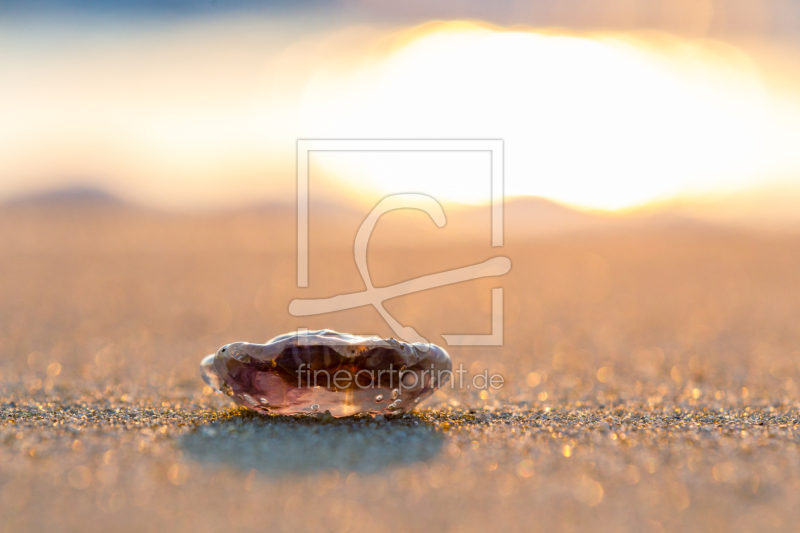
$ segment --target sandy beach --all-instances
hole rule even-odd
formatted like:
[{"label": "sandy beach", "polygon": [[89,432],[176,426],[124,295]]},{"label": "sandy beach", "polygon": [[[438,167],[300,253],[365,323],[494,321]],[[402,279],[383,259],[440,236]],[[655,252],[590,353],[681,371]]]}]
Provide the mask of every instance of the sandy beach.
[{"label": "sandy beach", "polygon": [[[428,291],[386,302],[388,311],[439,344],[438,332],[489,333],[492,286],[505,287],[505,344],[501,347],[449,348],[453,361],[475,374],[487,370],[505,377],[504,387],[489,391],[444,388],[417,411],[392,417],[264,417],[235,408],[226,396],[214,394],[198,377],[200,358],[235,340],[262,341],[298,327],[324,327],[356,333],[392,334],[371,307],[322,317],[294,318],[285,311],[292,297],[320,297],[363,289],[346,237],[358,221],[312,225],[312,238],[327,245],[312,249],[309,289],[296,289],[292,215],[271,210],[232,214],[172,215],[108,205],[47,207],[22,205],[0,211],[0,485],[1,531],[299,531],[549,531],[790,531],[798,517],[798,377],[800,253],[797,235],[734,230],[685,220],[637,221],[536,235],[511,226],[503,253],[512,260],[512,271],[500,282],[491,278]],[[392,221],[376,230],[368,261],[375,285],[485,260],[499,252],[467,236],[438,240],[433,226],[422,246],[406,247],[391,238]]]}]

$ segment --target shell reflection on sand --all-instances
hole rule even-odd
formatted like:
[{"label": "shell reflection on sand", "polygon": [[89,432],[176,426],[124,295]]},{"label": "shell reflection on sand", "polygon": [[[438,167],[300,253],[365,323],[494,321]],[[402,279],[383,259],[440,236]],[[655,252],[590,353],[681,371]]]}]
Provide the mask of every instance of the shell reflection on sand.
[{"label": "shell reflection on sand", "polygon": [[447,352],[439,346],[338,333],[328,329],[305,333],[290,333],[276,337],[264,345],[239,342],[223,346],[218,352],[203,359],[200,369],[204,380],[217,391],[223,391],[244,407],[264,413],[288,414],[309,413],[329,411],[335,417],[348,416],[361,413],[389,413],[409,410],[451,379],[452,363]]},{"label": "shell reflection on sand", "polygon": [[236,424],[213,424],[185,435],[181,440],[181,449],[191,458],[205,464],[233,467],[244,471],[254,469],[265,475],[289,475],[295,473],[309,473],[333,469],[346,472],[374,473],[390,467],[429,461],[439,455],[443,447],[444,435],[428,425],[414,425],[414,421],[396,420],[383,422],[360,419],[343,419],[331,424],[310,423],[304,424],[291,421],[263,419],[256,423]]}]

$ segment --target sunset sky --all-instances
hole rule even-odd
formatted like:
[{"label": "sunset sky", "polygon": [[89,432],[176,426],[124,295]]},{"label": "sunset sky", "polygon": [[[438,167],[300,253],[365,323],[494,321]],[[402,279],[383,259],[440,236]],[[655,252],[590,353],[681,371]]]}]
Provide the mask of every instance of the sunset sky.
[{"label": "sunset sky", "polygon": [[[256,202],[293,202],[295,187],[295,142],[301,138],[476,138],[505,140],[506,196],[534,195],[582,208],[619,210],[656,204],[723,205],[750,216],[780,213],[792,218],[800,190],[800,9],[786,1],[754,2],[652,2],[644,9],[635,2],[613,0],[592,3],[594,11],[579,8],[582,2],[505,3],[488,16],[477,2],[445,2],[433,8],[419,1],[392,8],[369,2],[343,2],[335,6],[239,3],[223,8],[204,3],[121,2],[101,9],[92,2],[40,2],[48,8],[32,12],[16,1],[0,3],[0,199],[71,185],[96,186],[136,203],[170,209],[233,207]],[[474,203],[486,201],[488,162],[482,154],[328,154],[314,155],[311,168],[320,194],[353,198],[366,193],[425,192],[443,201]]]}]

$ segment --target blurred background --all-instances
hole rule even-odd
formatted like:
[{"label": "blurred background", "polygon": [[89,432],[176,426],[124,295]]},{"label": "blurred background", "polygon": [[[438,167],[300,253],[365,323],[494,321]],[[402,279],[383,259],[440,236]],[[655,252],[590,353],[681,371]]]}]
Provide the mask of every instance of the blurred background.
[{"label": "blurred background", "polygon": [[[2,199],[71,186],[97,188],[135,205],[171,210],[234,209],[261,202],[292,204],[296,138],[504,138],[508,196],[539,196],[584,209],[634,209],[653,205],[688,210],[696,216],[796,221],[800,130],[800,7],[788,0],[714,2],[710,0],[638,2],[627,0],[480,3],[465,1],[384,3],[376,2],[154,2],[130,0],[113,2],[55,0],[1,3],[0,68]],[[475,203],[484,200],[483,191],[465,183],[464,165],[433,180],[392,169],[396,164],[320,160],[334,184],[316,194],[352,202],[366,191],[390,192],[398,186],[414,189],[429,183],[441,200]]]},{"label": "blurred background", "polygon": [[[511,432],[446,441],[439,456],[460,493],[449,498],[415,473],[426,457],[402,471],[351,483],[346,470],[276,479],[230,468],[217,473],[173,438],[192,415],[228,408],[197,376],[201,357],[232,341],[262,342],[300,326],[388,336],[393,334],[372,307],[301,319],[288,315],[289,301],[364,290],[351,251],[360,222],[384,195],[401,192],[429,193],[442,203],[449,221],[441,230],[421,211],[392,212],[381,219],[369,243],[371,281],[378,287],[504,255],[513,261],[510,274],[409,295],[385,303],[394,317],[439,345],[443,334],[491,332],[491,287],[504,287],[504,346],[449,349],[456,365],[503,374],[506,385],[497,391],[440,390],[427,406],[446,412],[462,410],[553,412],[572,409],[706,412],[797,409],[800,372],[800,4],[792,0],[608,0],[340,2],[0,0],[0,367],[5,447],[0,450],[0,502],[15,513],[7,529],[100,530],[108,524],[90,517],[120,512],[116,530],[260,528],[258,493],[239,491],[245,478],[290,517],[272,521],[276,530],[314,529],[298,519],[299,494],[336,489],[351,502],[310,511],[335,514],[349,530],[402,527],[385,519],[418,504],[417,524],[461,531],[498,526],[487,517],[504,516],[506,529],[530,523],[529,505],[544,528],[573,529],[602,515],[605,530],[713,530],[783,528],[797,520],[798,460],[793,438],[770,449],[725,440],[691,456],[700,444],[662,444],[655,438],[569,466],[546,462],[570,456],[581,434],[560,435],[523,453]],[[503,139],[505,151],[505,245],[492,249],[487,153],[314,153],[310,159],[310,287],[296,288],[296,140],[317,138]],[[161,408],[163,431],[122,432],[129,420],[94,433],[36,434],[40,413],[66,404],[105,413]],[[36,501],[55,501],[52,513],[31,513]],[[576,497],[561,493],[574,473]],[[37,421],[23,429],[21,410]],[[237,511],[214,513],[219,502]]]},{"label": "blurred background", "polygon": [[[792,318],[800,313],[791,289],[797,280],[800,168],[800,7],[791,1],[582,2],[456,2],[370,3],[55,1],[0,3],[0,210],[3,263],[0,344],[4,379],[46,389],[69,377],[105,378],[116,369],[141,383],[184,382],[195,388],[197,358],[234,339],[261,341],[297,327],[335,327],[346,331],[391,334],[374,310],[365,308],[309,319],[294,319],[285,311],[291,298],[323,297],[363,289],[351,253],[355,232],[366,214],[385,194],[421,191],[443,203],[449,224],[438,230],[422,212],[403,211],[384,216],[370,243],[372,280],[379,286],[484,260],[499,251],[512,258],[512,274],[389,301],[394,316],[436,341],[442,333],[488,333],[491,286],[506,286],[506,344],[501,349],[453,351],[467,363],[492,360],[514,376],[574,359],[590,371],[640,349],[659,354],[660,368],[685,378],[712,359],[747,364],[782,347],[789,362],[798,348]],[[490,246],[488,153],[311,153],[310,288],[295,288],[296,144],[297,138],[499,138],[505,142],[506,247],[493,251]]]}]

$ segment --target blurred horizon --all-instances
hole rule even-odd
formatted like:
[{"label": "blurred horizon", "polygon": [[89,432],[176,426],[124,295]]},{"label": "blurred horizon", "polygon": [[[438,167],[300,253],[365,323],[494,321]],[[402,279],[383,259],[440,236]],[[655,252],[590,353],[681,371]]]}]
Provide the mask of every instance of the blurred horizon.
[{"label": "blurred horizon", "polygon": [[[506,196],[504,219],[507,233],[522,239],[574,234],[610,234],[631,230],[660,231],[667,228],[681,228],[686,231],[713,229],[796,233],[800,228],[791,215],[779,212],[766,216],[740,197],[695,199],[691,202],[671,201],[654,203],[621,210],[603,210],[571,205],[541,196]],[[181,208],[147,205],[92,185],[71,185],[28,192],[0,200],[0,215],[11,221],[47,219],[70,221],[80,226],[97,216],[133,223],[145,217],[194,223],[203,220],[231,220],[265,216],[284,229],[294,229],[296,222],[296,197],[259,199],[233,206],[228,205]],[[352,200],[341,194],[310,198],[309,213],[312,226],[322,226],[327,247],[350,246],[351,235],[341,235],[337,224],[327,223],[331,218],[355,230],[374,204],[362,199]],[[488,238],[490,202],[462,203],[454,201],[438,201],[445,211],[447,232],[446,237],[460,241],[482,241]],[[415,235],[417,246],[438,238],[436,228],[426,216],[411,210],[404,210],[393,214],[380,225],[383,240],[377,246],[408,246],[408,235]],[[785,204],[786,213],[790,213],[793,203],[789,198]],[[294,239],[294,233],[283,235],[281,241]],[[53,241],[43,238],[42,244]]]},{"label": "blurred horizon", "polygon": [[[491,138],[504,139],[506,198],[544,198],[576,210],[603,213],[673,212],[700,219],[793,225],[800,221],[800,151],[800,7],[790,2],[633,2],[621,0],[525,3],[511,0],[487,7],[478,2],[450,1],[431,6],[418,1],[394,6],[371,2],[153,2],[142,0],[110,2],[52,0],[31,3],[0,1],[0,114],[0,203],[42,192],[82,187],[104,191],[134,205],[170,211],[234,210],[256,204],[293,204],[295,195],[295,142],[301,138]],[[318,154],[312,158],[312,202],[364,205],[393,192],[422,192],[453,205],[480,205],[486,201],[485,162],[479,158],[390,158]]]}]

